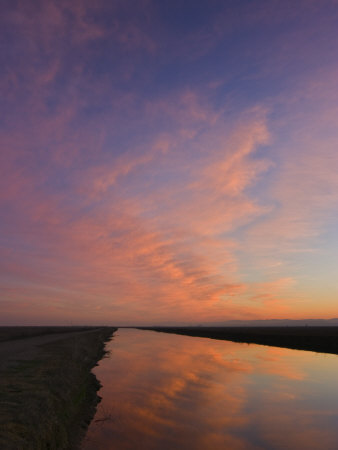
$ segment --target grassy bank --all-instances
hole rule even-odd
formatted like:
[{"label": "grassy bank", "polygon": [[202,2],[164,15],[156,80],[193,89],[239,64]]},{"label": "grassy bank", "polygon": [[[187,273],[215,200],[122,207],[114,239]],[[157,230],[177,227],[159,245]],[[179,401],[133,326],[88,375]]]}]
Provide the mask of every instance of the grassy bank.
[{"label": "grassy bank", "polygon": [[0,373],[0,448],[11,450],[38,450],[53,449],[57,450],[77,448],[87,426],[94,414],[96,405],[98,401],[97,391],[100,386],[90,369],[105,355],[104,344],[116,329],[104,327],[73,334],[69,337],[41,346],[33,359],[20,360],[13,363]]},{"label": "grassy bank", "polygon": [[162,332],[209,338],[228,340],[236,342],[251,343],[281,347],[293,349],[306,350],[318,352],[338,354],[338,327],[295,326],[297,327],[148,327],[144,329]]}]

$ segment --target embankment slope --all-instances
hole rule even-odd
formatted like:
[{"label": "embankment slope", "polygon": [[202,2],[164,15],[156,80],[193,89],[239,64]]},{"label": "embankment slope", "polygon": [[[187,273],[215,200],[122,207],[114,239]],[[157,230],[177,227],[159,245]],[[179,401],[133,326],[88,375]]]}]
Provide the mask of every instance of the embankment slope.
[{"label": "embankment slope", "polygon": [[[110,339],[116,328],[102,327],[98,328],[88,328],[84,331],[73,330],[69,332],[48,334],[17,340],[5,341],[0,344],[0,356],[2,353],[2,364],[0,375],[0,448],[5,450],[18,449],[32,450],[53,449],[57,450],[78,448],[86,428],[93,416],[99,399],[97,392],[100,386],[91,370],[105,354],[105,342]],[[12,351],[9,357],[11,346]]]}]

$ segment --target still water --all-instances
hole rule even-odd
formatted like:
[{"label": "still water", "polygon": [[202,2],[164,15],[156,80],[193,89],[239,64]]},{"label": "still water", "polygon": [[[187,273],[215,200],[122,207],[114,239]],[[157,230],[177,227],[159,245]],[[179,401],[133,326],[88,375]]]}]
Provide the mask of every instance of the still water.
[{"label": "still water", "polygon": [[83,450],[104,450],[111,449],[124,450],[191,449],[195,450],[286,449],[313,449],[338,450],[338,356],[263,346],[242,344],[216,340],[146,331],[119,329],[108,347],[111,353],[109,357],[102,360],[94,371],[103,386],[100,392],[102,400],[83,444]]}]

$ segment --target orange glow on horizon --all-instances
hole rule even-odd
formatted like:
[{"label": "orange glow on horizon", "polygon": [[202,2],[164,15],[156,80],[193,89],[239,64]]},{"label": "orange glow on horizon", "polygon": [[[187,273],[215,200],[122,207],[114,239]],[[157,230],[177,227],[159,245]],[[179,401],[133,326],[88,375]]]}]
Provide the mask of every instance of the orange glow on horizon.
[{"label": "orange glow on horizon", "polygon": [[336,231],[338,222],[337,85],[337,14],[330,2],[284,6],[285,2],[255,1],[247,5],[227,7],[220,1],[213,10],[206,2],[182,6],[184,13],[178,13],[176,1],[167,10],[151,1],[139,4],[80,0],[68,1],[38,0],[33,4],[21,0],[5,7],[0,22],[6,50],[0,84],[3,94],[2,110],[5,120],[0,130],[1,299],[0,308],[1,324],[117,323],[122,324],[203,323],[235,319],[326,318],[338,317],[336,272],[338,241]]}]

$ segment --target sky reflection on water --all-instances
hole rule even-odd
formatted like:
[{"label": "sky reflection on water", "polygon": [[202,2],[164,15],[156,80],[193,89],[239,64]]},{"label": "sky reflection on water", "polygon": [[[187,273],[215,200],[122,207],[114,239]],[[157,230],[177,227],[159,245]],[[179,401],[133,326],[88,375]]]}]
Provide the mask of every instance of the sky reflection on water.
[{"label": "sky reflection on water", "polygon": [[338,446],[338,391],[337,386],[338,358],[334,355],[319,354],[285,349],[145,331],[119,329],[113,341],[108,345],[112,356],[101,361],[94,372],[103,385],[100,394],[103,398],[83,445],[83,450],[128,449],[182,449],[211,450],[228,448],[232,450],[249,449],[317,449],[336,450]]}]

